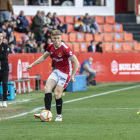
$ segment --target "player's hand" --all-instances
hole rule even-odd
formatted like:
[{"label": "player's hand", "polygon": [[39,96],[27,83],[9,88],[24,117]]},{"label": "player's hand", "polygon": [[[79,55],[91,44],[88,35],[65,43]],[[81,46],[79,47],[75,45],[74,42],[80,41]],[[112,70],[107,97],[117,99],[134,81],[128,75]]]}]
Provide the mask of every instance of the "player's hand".
[{"label": "player's hand", "polygon": [[27,71],[29,71],[32,66],[30,65],[29,64],[26,68]]},{"label": "player's hand", "polygon": [[71,77],[71,82],[75,83],[74,82],[76,81],[74,77]]}]

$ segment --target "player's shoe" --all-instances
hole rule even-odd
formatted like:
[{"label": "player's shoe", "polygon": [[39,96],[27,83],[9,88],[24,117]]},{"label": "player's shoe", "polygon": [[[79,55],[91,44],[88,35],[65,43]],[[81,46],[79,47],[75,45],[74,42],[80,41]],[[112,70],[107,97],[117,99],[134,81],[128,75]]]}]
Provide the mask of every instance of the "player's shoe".
[{"label": "player's shoe", "polygon": [[34,114],[35,118],[40,118],[40,114]]},{"label": "player's shoe", "polygon": [[3,107],[7,107],[7,102],[5,101],[3,101]]},{"label": "player's shoe", "polygon": [[56,121],[62,121],[62,116],[57,116],[55,120]]},{"label": "player's shoe", "polygon": [[0,107],[3,107],[2,101],[0,101]]},{"label": "player's shoe", "polygon": [[140,115],[140,111],[139,112],[138,110],[137,115]]}]

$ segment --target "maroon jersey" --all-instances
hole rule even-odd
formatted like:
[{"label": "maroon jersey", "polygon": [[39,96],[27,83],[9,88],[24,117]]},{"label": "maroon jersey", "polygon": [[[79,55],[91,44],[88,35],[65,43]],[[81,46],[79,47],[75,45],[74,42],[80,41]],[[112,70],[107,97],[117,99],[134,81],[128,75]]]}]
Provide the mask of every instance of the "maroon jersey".
[{"label": "maroon jersey", "polygon": [[71,48],[67,46],[63,41],[60,46],[57,48],[55,48],[53,43],[48,46],[47,48],[47,52],[50,53],[54,61],[55,67],[55,69],[59,69],[60,71],[65,73],[71,75],[72,71],[72,64],[69,58],[74,55],[74,54]]}]

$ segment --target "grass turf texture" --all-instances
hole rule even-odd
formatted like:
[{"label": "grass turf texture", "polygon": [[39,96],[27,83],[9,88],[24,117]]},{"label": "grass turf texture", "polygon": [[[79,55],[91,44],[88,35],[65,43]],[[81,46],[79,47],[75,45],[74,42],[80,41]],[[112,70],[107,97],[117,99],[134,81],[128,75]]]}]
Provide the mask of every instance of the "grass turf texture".
[{"label": "grass turf texture", "polygon": [[[56,112],[55,106],[53,106],[51,111],[53,115],[53,118],[51,122],[41,122],[40,119],[35,119],[33,115],[34,113],[30,113],[24,116],[19,117],[0,121],[0,138],[4,140],[33,140],[31,139],[38,140],[56,140],[54,139],[61,140],[138,140],[140,137],[140,116],[137,116],[136,113],[140,108],[139,95],[140,97],[140,87],[108,94],[86,99],[81,100],[69,103],[63,104],[63,122],[55,122]],[[44,92],[40,90],[26,94],[17,95],[15,100],[24,99],[31,99],[30,101],[22,103],[17,103],[8,105],[8,108],[0,109],[0,119],[3,114],[12,116],[23,112],[27,112],[32,110],[38,107],[44,106]],[[68,101],[70,100],[88,96],[118,89],[139,85],[139,83],[102,83],[92,87],[88,87],[88,91],[83,91],[71,93],[67,93],[63,97],[63,101]],[[14,112],[11,111],[7,109],[10,108],[14,108]],[[51,104],[55,104],[54,96]],[[36,113],[40,113],[43,109],[37,112],[36,112]],[[7,101],[10,102],[15,102],[13,101]]]}]

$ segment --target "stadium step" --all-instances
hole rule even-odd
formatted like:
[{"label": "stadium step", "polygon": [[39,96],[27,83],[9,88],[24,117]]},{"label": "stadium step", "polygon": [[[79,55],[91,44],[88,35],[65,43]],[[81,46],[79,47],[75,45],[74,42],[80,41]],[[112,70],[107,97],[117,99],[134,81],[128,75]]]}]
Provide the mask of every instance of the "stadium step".
[{"label": "stadium step", "polygon": [[121,22],[125,22],[125,23],[129,22],[133,23],[131,22],[136,23],[136,15],[134,14],[116,14],[115,17],[115,21],[120,23]]}]

